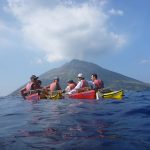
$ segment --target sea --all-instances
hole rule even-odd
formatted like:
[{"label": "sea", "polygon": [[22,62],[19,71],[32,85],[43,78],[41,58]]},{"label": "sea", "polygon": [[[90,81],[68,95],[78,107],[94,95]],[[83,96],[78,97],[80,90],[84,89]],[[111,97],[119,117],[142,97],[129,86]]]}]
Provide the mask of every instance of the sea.
[{"label": "sea", "polygon": [[0,97],[0,150],[150,150],[150,91],[125,91],[125,95],[122,100],[109,99],[91,100],[69,100],[71,99],[53,100],[29,101],[25,100],[20,96],[13,97],[11,96],[4,97]]}]

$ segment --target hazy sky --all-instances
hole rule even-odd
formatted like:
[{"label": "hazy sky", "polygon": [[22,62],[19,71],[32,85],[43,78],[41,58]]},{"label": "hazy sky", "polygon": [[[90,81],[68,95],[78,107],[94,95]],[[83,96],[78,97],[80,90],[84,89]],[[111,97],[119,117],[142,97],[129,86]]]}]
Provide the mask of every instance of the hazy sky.
[{"label": "hazy sky", "polygon": [[73,0],[0,0],[0,78],[0,97],[8,94],[15,90],[28,81],[31,75],[34,74],[39,75],[55,67],[58,67],[74,58],[89,61],[97,64],[105,68],[142,81],[150,83],[150,34],[150,0]]}]

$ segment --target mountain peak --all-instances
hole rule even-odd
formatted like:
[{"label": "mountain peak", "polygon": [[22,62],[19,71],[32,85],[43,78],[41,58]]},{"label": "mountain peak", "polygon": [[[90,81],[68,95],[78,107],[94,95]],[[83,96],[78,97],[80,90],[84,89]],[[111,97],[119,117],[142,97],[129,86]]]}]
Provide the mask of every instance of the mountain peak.
[{"label": "mountain peak", "polygon": [[46,75],[49,82],[55,76],[59,76],[62,87],[65,87],[68,80],[72,79],[76,81],[77,81],[77,74],[79,73],[83,73],[86,80],[91,80],[91,74],[95,73],[99,76],[97,77],[100,78],[104,81],[105,87],[108,87],[116,89],[129,89],[133,90],[135,89],[137,90],[150,88],[150,85],[144,83],[135,79],[125,76],[120,74],[103,68],[98,65],[91,62],[75,59],[74,59],[60,67],[55,69],[56,70],[50,70],[49,72],[42,75],[41,78],[42,79],[44,80]]},{"label": "mountain peak", "polygon": [[86,61],[77,59],[73,59],[68,63],[73,64],[71,63],[76,64],[92,64],[97,65],[91,62]]},{"label": "mountain peak", "polygon": [[90,63],[82,60],[76,59],[72,59],[71,61],[66,64],[72,65],[73,63],[73,65],[75,64],[78,65],[76,64],[82,65],[80,64]]}]

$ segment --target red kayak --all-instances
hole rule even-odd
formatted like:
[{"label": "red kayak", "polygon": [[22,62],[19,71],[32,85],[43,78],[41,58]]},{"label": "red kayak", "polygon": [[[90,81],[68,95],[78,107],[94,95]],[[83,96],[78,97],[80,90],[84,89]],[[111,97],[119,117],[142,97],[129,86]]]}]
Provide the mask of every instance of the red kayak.
[{"label": "red kayak", "polygon": [[92,90],[83,92],[80,93],[76,93],[68,95],[68,98],[73,99],[96,99],[96,94],[95,90]]},{"label": "red kayak", "polygon": [[38,93],[36,93],[26,96],[26,99],[29,100],[40,100],[40,97]]}]

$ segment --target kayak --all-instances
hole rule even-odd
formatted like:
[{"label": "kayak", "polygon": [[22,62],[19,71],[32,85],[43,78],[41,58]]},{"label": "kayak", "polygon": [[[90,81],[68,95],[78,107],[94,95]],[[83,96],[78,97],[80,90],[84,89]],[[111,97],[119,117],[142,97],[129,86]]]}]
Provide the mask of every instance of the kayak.
[{"label": "kayak", "polygon": [[90,90],[88,91],[77,93],[67,95],[68,98],[73,99],[91,99],[89,100],[94,99],[96,99],[96,94],[95,90]]},{"label": "kayak", "polygon": [[29,95],[24,98],[27,100],[36,100],[47,99],[54,100],[58,100],[63,98],[62,93],[58,92],[54,92],[56,93],[52,93],[50,96],[50,94],[48,95],[44,94],[46,95],[43,94],[35,93]]},{"label": "kayak", "polygon": [[55,100],[63,99],[63,97],[62,92],[56,91],[54,92],[50,95],[45,96],[47,100],[48,99]]},{"label": "kayak", "polygon": [[31,94],[25,97],[26,100],[40,100],[40,95],[37,93],[33,93],[35,94]]},{"label": "kayak", "polygon": [[102,97],[100,98],[113,99],[122,99],[122,98],[124,94],[123,90],[119,90],[117,91],[111,91],[106,93],[102,93],[98,91],[98,93],[97,93],[99,98]]}]

